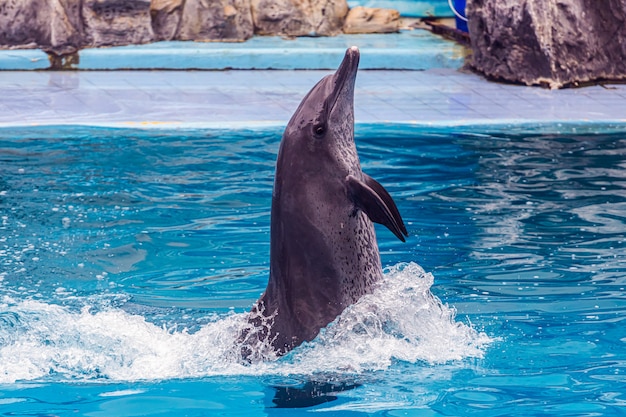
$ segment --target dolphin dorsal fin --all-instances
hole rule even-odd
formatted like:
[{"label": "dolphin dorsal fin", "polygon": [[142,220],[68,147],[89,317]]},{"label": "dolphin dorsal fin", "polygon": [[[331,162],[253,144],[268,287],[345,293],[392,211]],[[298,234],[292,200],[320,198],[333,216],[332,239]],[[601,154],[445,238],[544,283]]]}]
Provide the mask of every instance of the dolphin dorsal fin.
[{"label": "dolphin dorsal fin", "polygon": [[404,242],[408,233],[400,214],[395,203],[392,198],[382,185],[372,178],[363,173],[363,181],[350,174],[346,178],[348,192],[351,199],[357,208],[361,210],[369,217],[371,221],[386,226],[397,237]]}]

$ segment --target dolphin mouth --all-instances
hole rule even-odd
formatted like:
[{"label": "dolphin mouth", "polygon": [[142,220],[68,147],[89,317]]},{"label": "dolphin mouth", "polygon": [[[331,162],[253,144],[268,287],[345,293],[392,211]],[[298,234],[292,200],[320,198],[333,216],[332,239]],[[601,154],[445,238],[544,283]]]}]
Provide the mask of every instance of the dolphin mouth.
[{"label": "dolphin mouth", "polygon": [[330,97],[330,113],[332,112],[340,96],[342,91],[344,91],[347,86],[354,86],[360,58],[360,54],[359,49],[355,46],[348,48],[342,62],[336,72],[334,77],[335,79],[335,83],[333,91]]}]

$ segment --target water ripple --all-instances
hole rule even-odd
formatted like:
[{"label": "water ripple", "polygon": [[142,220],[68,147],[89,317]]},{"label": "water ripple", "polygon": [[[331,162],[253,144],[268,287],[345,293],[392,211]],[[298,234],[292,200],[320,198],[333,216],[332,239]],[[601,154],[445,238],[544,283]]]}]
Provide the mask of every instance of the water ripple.
[{"label": "water ripple", "polygon": [[[624,133],[597,134],[590,128],[578,134],[540,135],[513,128],[509,134],[470,133],[461,128],[427,131],[409,128],[356,137],[363,168],[393,194],[411,235],[403,245],[386,228],[376,226],[384,265],[417,262],[434,276],[431,299],[410,284],[403,288],[413,296],[392,304],[387,297],[379,297],[363,311],[343,317],[345,327],[332,328],[311,346],[306,346],[270,370],[284,376],[333,360],[338,373],[345,369],[370,370],[374,376],[329,409],[413,414],[427,408],[431,414],[540,415],[548,412],[560,415],[618,415],[626,402],[626,326],[626,141]],[[71,379],[139,379],[157,370],[164,378],[225,373],[218,360],[211,369],[200,348],[237,326],[236,321],[264,289],[267,281],[269,245],[269,212],[274,165],[280,137],[278,129],[251,132],[151,131],[75,128],[58,131],[50,128],[0,132],[0,268],[0,347],[8,359],[0,364],[12,376],[5,380],[49,378],[50,369]],[[33,358],[19,344],[36,347],[46,356]],[[476,343],[485,332],[493,342],[488,348]],[[57,323],[63,323],[71,339],[55,332]],[[113,357],[101,353],[102,341],[113,349]],[[232,365],[229,372],[242,374],[251,370]],[[451,320],[455,312],[474,327]],[[160,340],[165,347],[155,348],[145,340]],[[419,302],[430,306],[419,315]],[[117,333],[111,326],[129,327]],[[368,338],[362,326],[377,336]],[[380,379],[374,370],[385,369]]]}]

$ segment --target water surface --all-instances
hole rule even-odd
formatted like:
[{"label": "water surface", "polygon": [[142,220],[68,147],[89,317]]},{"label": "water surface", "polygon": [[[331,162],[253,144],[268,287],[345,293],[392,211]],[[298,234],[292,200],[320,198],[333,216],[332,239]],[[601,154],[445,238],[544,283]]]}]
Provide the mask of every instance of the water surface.
[{"label": "water surface", "polygon": [[5,415],[273,415],[324,412],[345,415],[590,415],[620,415],[626,402],[624,311],[626,306],[626,133],[620,127],[607,134],[564,128],[563,134],[541,134],[522,129],[489,134],[471,129],[429,129],[386,126],[357,130],[357,144],[364,170],[385,185],[398,204],[411,236],[404,244],[382,227],[377,230],[386,277],[376,292],[348,310],[316,339],[275,362],[244,365],[233,354],[233,342],[248,309],[265,288],[269,263],[269,212],[274,165],[281,133],[279,129],[241,131],[104,129],[78,127],[5,129],[0,132],[0,414]]}]

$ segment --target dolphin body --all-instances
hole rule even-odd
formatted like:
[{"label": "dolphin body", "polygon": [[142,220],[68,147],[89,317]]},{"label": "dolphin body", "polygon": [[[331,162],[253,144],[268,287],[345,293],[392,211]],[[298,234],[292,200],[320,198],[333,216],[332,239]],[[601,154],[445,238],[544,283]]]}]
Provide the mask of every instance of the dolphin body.
[{"label": "dolphin body", "polygon": [[[271,245],[269,282],[265,291],[249,313],[248,326],[241,337],[243,356],[249,360],[268,358],[267,352],[280,356],[306,341],[312,340],[347,307],[372,290],[373,285],[383,277],[381,262],[372,221],[383,224],[404,242],[408,233],[394,201],[381,184],[362,172],[354,141],[354,88],[360,54],[358,48],[352,47],[346,51],[344,59],[335,74],[327,76],[317,83],[302,101],[289,122],[283,135],[277,160],[271,215]],[[264,347],[266,354],[258,354]]]}]

